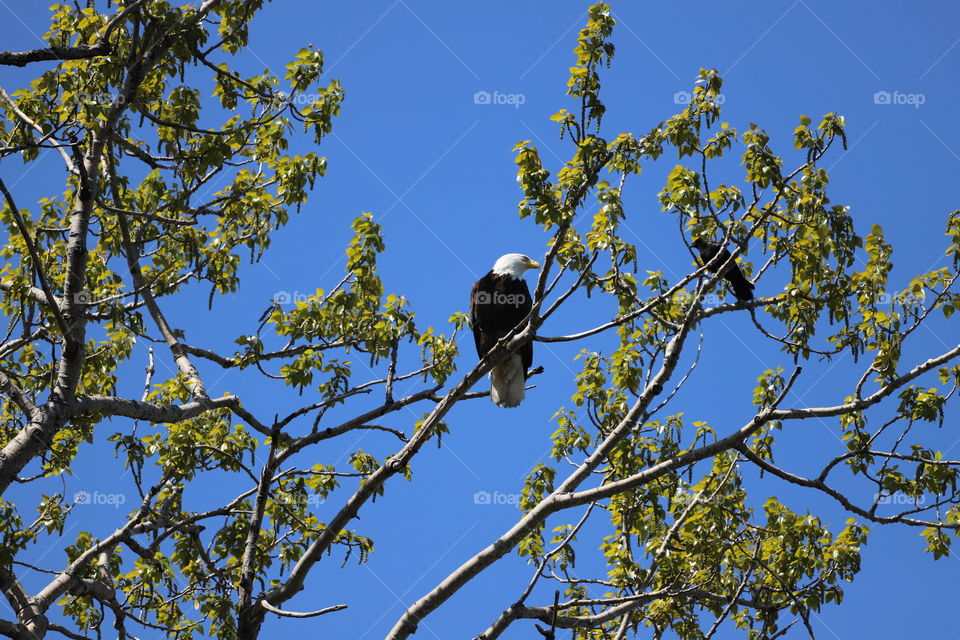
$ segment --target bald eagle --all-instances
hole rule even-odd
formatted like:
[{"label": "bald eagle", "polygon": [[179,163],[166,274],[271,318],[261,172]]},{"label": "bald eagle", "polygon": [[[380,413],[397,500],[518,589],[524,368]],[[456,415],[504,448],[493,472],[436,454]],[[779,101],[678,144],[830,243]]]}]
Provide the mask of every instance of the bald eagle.
[{"label": "bald eagle", "polygon": [[[528,314],[532,305],[532,299],[523,275],[528,269],[537,269],[541,265],[523,254],[512,253],[501,256],[490,271],[473,285],[471,296],[471,321],[478,355],[481,359],[496,345],[497,341],[517,326]],[[498,407],[517,407],[523,399],[526,378],[533,359],[532,343],[528,343],[496,366],[490,371],[491,399]]]}]

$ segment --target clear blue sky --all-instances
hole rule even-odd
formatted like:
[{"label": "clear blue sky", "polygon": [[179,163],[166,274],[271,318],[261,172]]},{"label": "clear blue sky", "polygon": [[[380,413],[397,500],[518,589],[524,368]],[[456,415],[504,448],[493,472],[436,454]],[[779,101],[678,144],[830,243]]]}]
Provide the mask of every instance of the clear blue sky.
[{"label": "clear blue sky", "polygon": [[[452,2],[405,0],[354,3],[293,1],[270,3],[253,24],[251,45],[232,64],[252,73],[268,67],[277,74],[301,46],[311,43],[326,52],[327,76],[340,78],[347,92],[342,115],[318,151],[329,158],[329,171],[300,215],[279,233],[262,264],[244,267],[241,293],[216,302],[212,313],[185,305],[171,312],[191,343],[230,351],[233,337],[251,331],[266,302],[281,292],[307,294],[340,280],[351,219],[368,210],[385,228],[388,247],[381,264],[388,291],[408,296],[422,324],[440,328],[454,311],[467,309],[469,286],[505,251],[541,256],[546,237],[531,221],[518,219],[513,144],[530,138],[554,173],[572,151],[548,117],[570,102],[563,96],[577,31],[584,22],[587,2]],[[833,152],[823,163],[832,173],[832,201],[849,205],[862,236],[877,222],[895,246],[893,288],[903,288],[911,275],[943,266],[945,215],[959,206],[953,190],[960,167],[956,68],[960,60],[960,13],[952,2],[798,2],[683,3],[614,2],[616,59],[603,75],[607,139],[624,130],[641,134],[680,109],[676,93],[690,90],[699,67],[717,67],[725,81],[724,119],[742,131],[753,121],[765,128],[788,166],[797,164],[790,135],[801,113],[815,118],[834,110],[847,118],[850,150]],[[289,608],[306,611],[345,601],[351,609],[310,621],[269,621],[264,638],[282,633],[362,640],[383,637],[403,609],[513,523],[518,514],[513,505],[477,505],[475,492],[516,494],[527,471],[549,454],[553,411],[569,402],[579,346],[537,346],[535,360],[547,369],[520,409],[500,411],[484,400],[454,412],[442,448],[428,447],[414,462],[414,483],[392,480],[383,499],[367,506],[355,528],[376,540],[376,551],[367,565],[324,562]],[[960,555],[932,562],[915,530],[875,527],[863,555],[864,567],[842,604],[813,617],[818,638],[960,637],[954,599]],[[708,419],[722,435],[740,426],[751,413],[751,390],[760,372],[792,361],[754,336],[747,317],[735,317],[707,328],[701,373],[675,406],[690,419]],[[655,196],[676,160],[666,155],[627,184],[627,237],[640,248],[640,267],[674,277],[691,267],[671,216],[661,211]],[[422,624],[416,638],[472,638],[521,592],[533,568],[512,557],[483,575]],[[821,455],[842,451],[836,422],[790,424],[776,461],[792,470],[809,473]],[[860,370],[847,357],[826,365],[810,363],[788,405],[836,403]],[[289,412],[298,398],[270,391],[251,376],[205,367],[211,393],[236,392],[264,419]],[[49,3],[0,0],[3,49],[39,47]],[[848,516],[833,503],[771,479],[747,475],[753,505],[775,494],[796,511],[815,510],[838,530]],[[39,195],[62,190],[58,161],[51,153],[40,172],[8,159],[0,168],[9,186],[18,181],[20,207],[31,207]],[[108,453],[84,452],[68,490],[103,491],[116,484],[103,465],[121,467]],[[609,318],[610,308],[584,299],[541,331],[554,336]],[[923,360],[957,341],[941,322],[917,335],[903,362]],[[368,435],[313,451],[321,462],[345,464],[346,444],[383,456],[395,446],[384,438]],[[91,506],[78,526],[106,536],[116,519],[109,506]],[[932,443],[957,458],[959,435],[955,418],[941,430],[926,429]],[[39,71],[36,65],[24,71],[3,69],[2,84],[9,92]],[[583,575],[596,566],[594,538],[580,545]],[[139,396],[143,362],[136,362],[127,391]],[[235,491],[224,479],[203,495],[210,500]],[[531,625],[520,623],[505,638],[535,638]],[[474,363],[472,341],[464,335],[462,371]],[[347,496],[338,494],[318,510],[323,521]],[[541,589],[529,602],[545,605],[553,592]],[[395,424],[406,428],[420,413],[411,410]],[[722,170],[726,181],[739,176],[735,163]],[[488,92],[490,104],[477,104],[477,92]],[[311,150],[312,140],[300,138],[300,150]],[[741,637],[728,629],[717,637]]]}]

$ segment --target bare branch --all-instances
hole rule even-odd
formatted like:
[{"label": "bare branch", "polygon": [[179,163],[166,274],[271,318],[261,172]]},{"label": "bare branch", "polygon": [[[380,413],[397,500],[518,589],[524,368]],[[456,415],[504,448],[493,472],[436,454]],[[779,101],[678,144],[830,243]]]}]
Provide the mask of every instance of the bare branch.
[{"label": "bare branch", "polygon": [[907,517],[903,514],[885,517],[876,515],[872,510],[860,508],[851,502],[849,498],[820,479],[810,479],[791,473],[780,468],[758,456],[742,443],[737,448],[748,460],[765,471],[795,485],[816,489],[834,499],[850,512],[876,523],[885,524],[900,523],[917,527],[960,530],[960,524],[943,523],[932,521],[928,521]]},{"label": "bare branch", "polygon": [[777,420],[799,419],[813,417],[831,417],[863,410],[879,402],[901,387],[925,373],[950,361],[960,355],[960,344],[953,349],[916,366],[907,373],[886,383],[877,391],[865,398],[857,398],[847,403],[831,407],[782,409],[773,412],[770,419]]},{"label": "bare branch", "polygon": [[196,417],[208,411],[221,408],[234,409],[239,400],[234,396],[225,396],[213,399],[206,402],[194,401],[180,405],[170,404],[161,405],[153,403],[111,396],[77,396],[71,407],[71,416],[89,412],[101,412],[108,416],[120,416],[157,423],[174,423]]},{"label": "bare branch", "polygon": [[347,604],[341,604],[332,606],[319,610],[311,612],[292,612],[279,609],[271,605],[264,600],[259,601],[260,606],[273,613],[283,617],[298,618],[307,618],[320,616],[329,613],[342,610],[347,608]]}]

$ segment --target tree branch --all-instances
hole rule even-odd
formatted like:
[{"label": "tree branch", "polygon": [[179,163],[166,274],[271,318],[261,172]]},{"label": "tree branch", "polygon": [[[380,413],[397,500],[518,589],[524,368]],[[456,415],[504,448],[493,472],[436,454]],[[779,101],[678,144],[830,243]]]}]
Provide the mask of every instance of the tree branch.
[{"label": "tree branch", "polygon": [[72,47],[55,46],[20,52],[14,52],[6,51],[0,52],[0,64],[5,65],[22,67],[33,62],[59,60],[79,60],[108,55],[113,52],[113,47],[109,42],[109,38],[112,33],[127,16],[142,5],[147,0],[137,0],[126,7],[109,22],[95,44],[91,45],[80,45]]},{"label": "tree branch", "polygon": [[283,617],[298,618],[307,618],[320,616],[329,613],[342,610],[347,608],[346,604],[333,605],[320,610],[309,612],[295,612],[282,610],[274,607],[264,600],[260,600],[260,605],[268,611]]},{"label": "tree branch", "polygon": [[847,403],[830,407],[784,409],[775,411],[771,416],[770,420],[781,420],[798,419],[814,417],[831,417],[863,410],[879,402],[890,395],[899,388],[923,374],[952,360],[960,355],[960,344],[958,346],[947,352],[918,365],[907,373],[887,383],[878,390],[866,398],[857,398]]},{"label": "tree branch", "polygon": [[161,405],[153,403],[111,396],[78,396],[71,405],[71,416],[89,412],[101,412],[109,416],[121,416],[156,423],[174,423],[196,417],[206,412],[221,408],[234,409],[240,400],[235,396],[225,396],[213,399],[208,402],[193,401],[181,405],[167,404]]},{"label": "tree branch", "polygon": [[37,408],[32,399],[12,380],[0,370],[0,391],[8,396],[27,417],[33,416],[37,410]]},{"label": "tree branch", "polygon": [[65,340],[70,341],[73,337],[71,332],[62,314],[59,304],[48,283],[39,254],[28,229],[15,203],[2,178],[0,178],[0,191],[4,196],[18,230],[28,250],[34,271],[40,283],[46,302],[46,306],[55,319]]}]

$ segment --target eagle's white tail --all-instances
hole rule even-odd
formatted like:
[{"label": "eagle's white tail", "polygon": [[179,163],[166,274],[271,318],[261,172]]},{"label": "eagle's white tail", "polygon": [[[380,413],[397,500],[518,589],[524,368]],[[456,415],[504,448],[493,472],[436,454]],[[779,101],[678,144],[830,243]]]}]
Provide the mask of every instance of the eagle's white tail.
[{"label": "eagle's white tail", "polygon": [[517,353],[512,356],[492,369],[490,374],[491,388],[491,398],[497,406],[506,408],[518,406],[524,397],[526,377],[521,356]]}]

